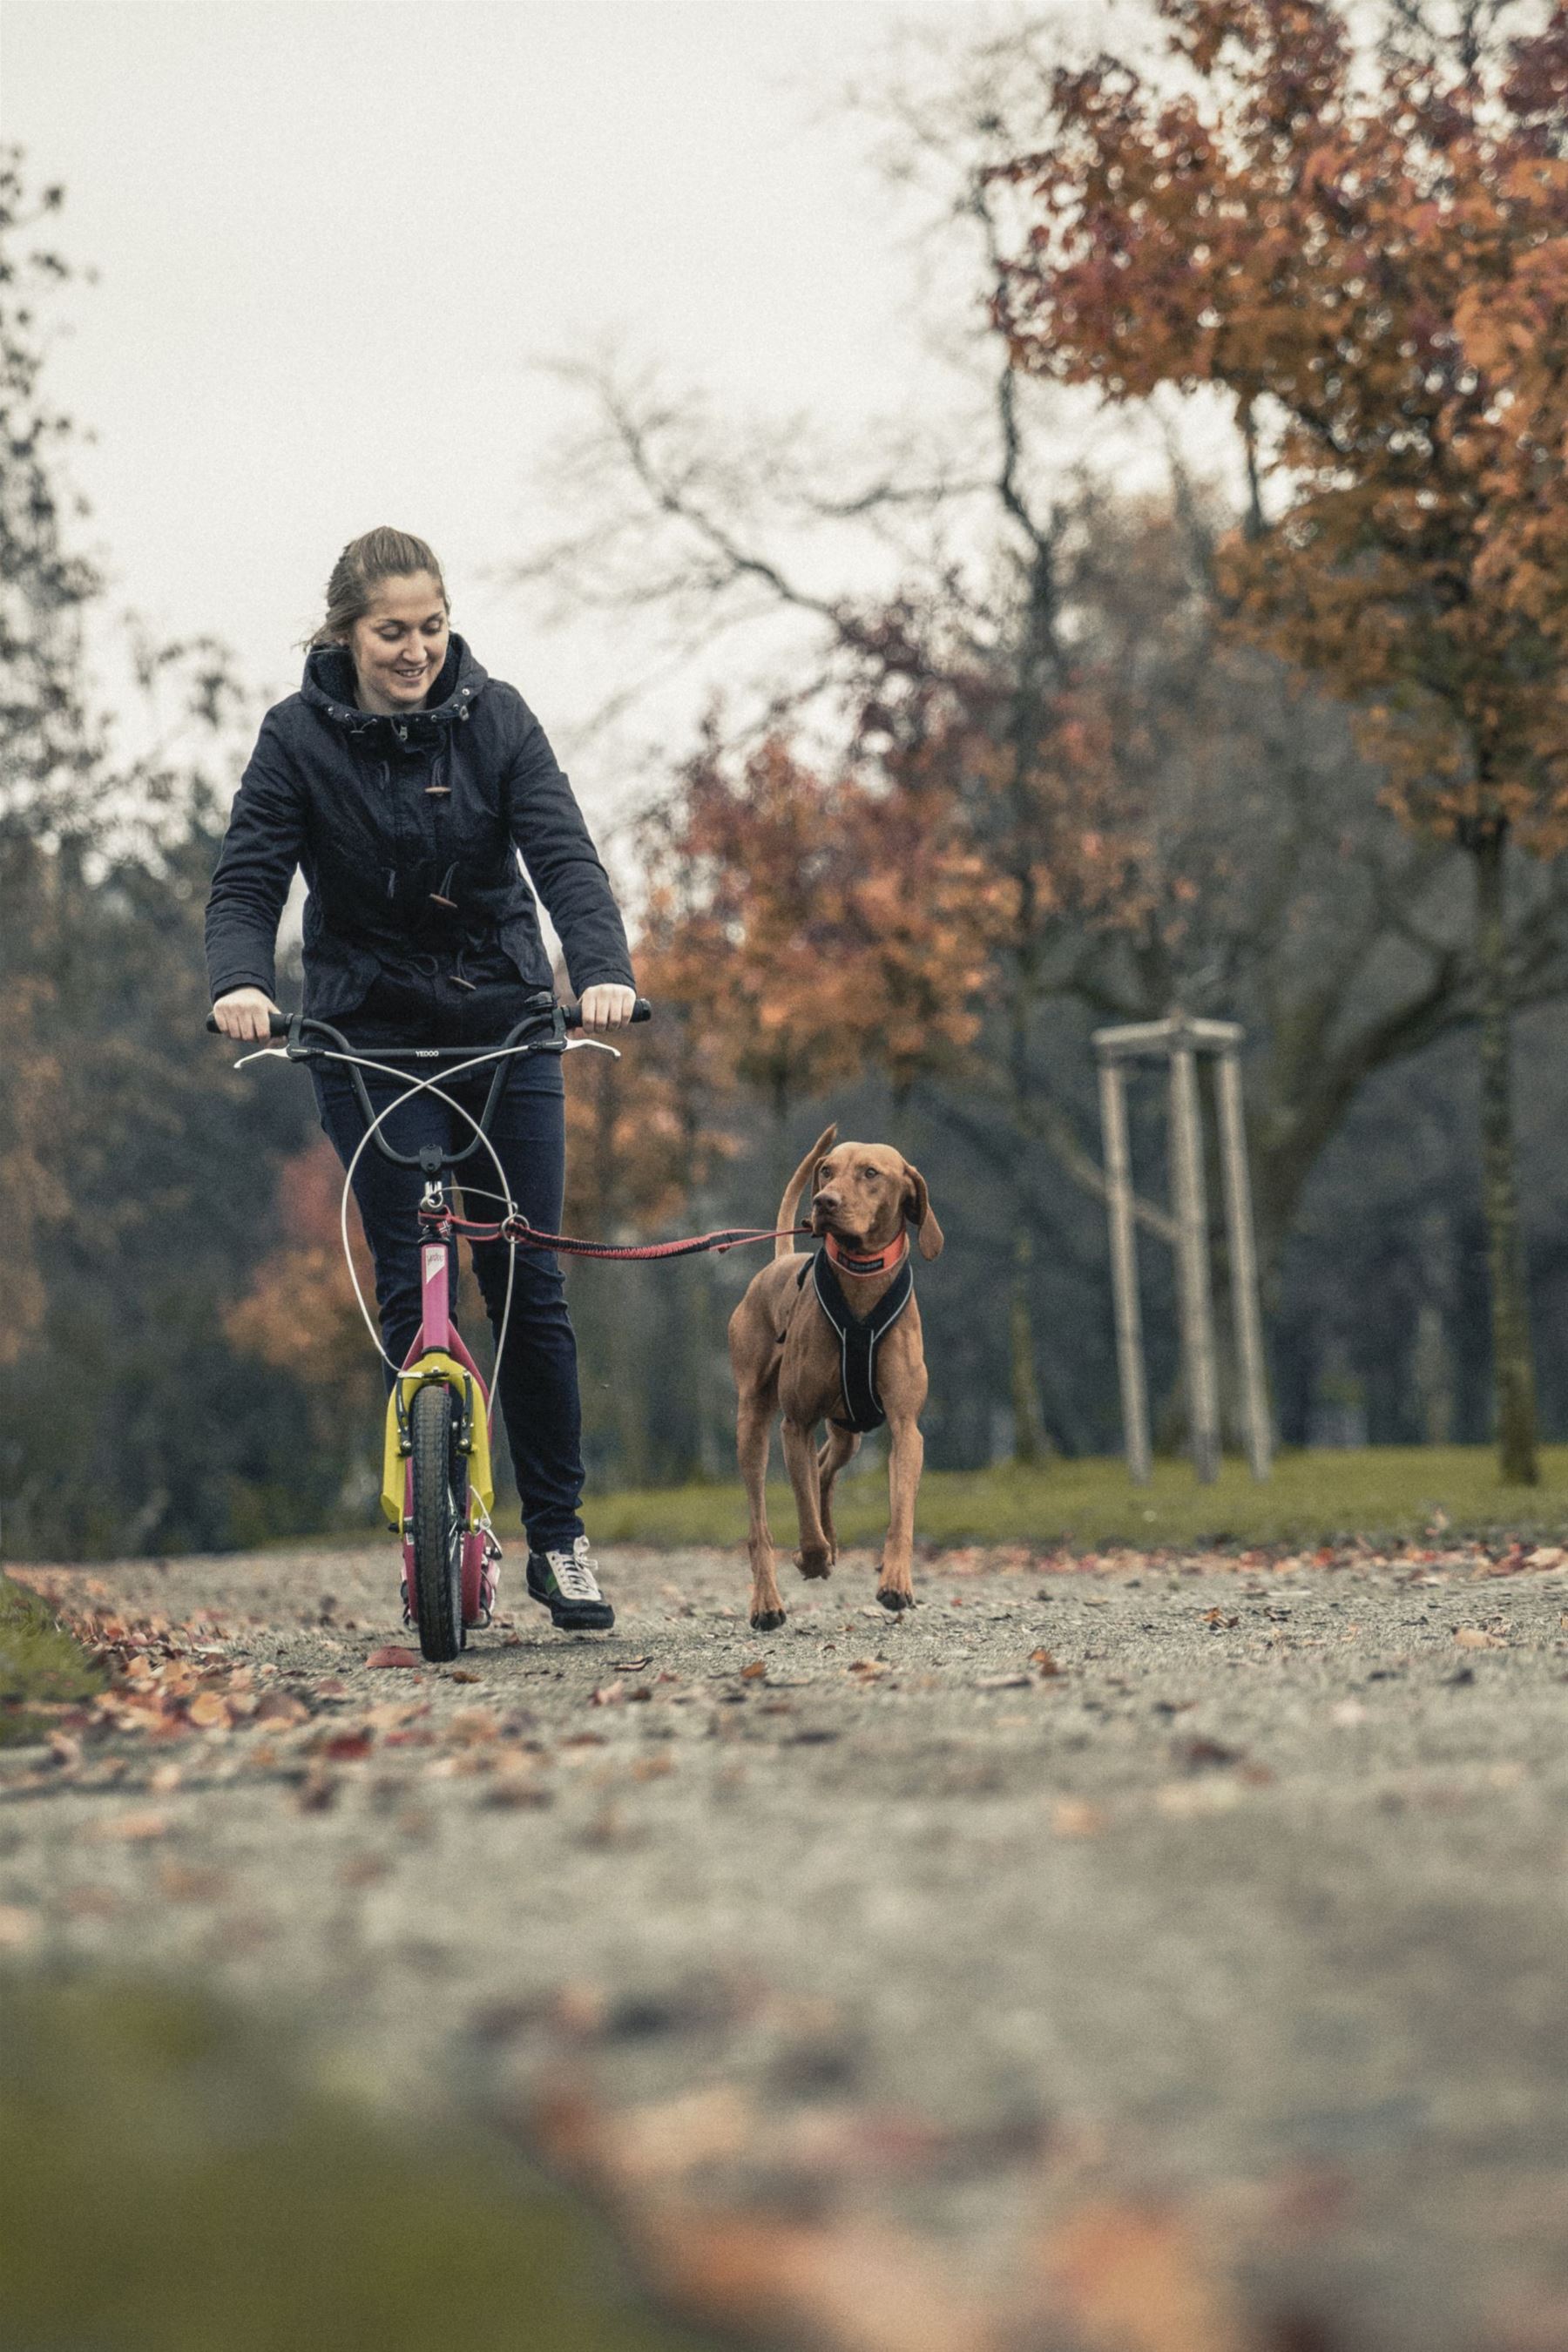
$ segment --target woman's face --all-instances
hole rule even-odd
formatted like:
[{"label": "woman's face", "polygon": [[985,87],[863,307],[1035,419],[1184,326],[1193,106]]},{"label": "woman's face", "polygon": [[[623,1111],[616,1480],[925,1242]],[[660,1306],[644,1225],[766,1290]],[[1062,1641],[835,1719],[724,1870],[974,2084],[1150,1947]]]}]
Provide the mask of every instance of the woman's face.
[{"label": "woman's face", "polygon": [[366,613],[352,625],[348,641],[356,673],[359,702],[363,709],[390,715],[421,707],[445,660],[449,636],[448,616],[441,589],[430,572],[389,576],[374,586]]}]

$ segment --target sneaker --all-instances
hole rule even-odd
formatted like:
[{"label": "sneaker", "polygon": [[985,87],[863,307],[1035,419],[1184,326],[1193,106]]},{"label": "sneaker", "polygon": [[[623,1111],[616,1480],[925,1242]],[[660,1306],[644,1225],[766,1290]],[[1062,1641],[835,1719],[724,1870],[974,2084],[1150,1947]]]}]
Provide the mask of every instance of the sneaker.
[{"label": "sneaker", "polygon": [[549,1609],[554,1626],[568,1631],[608,1630],[615,1622],[613,1608],[602,1595],[596,1579],[597,1565],[585,1535],[579,1535],[569,1550],[529,1551],[526,1581],[528,1595]]}]

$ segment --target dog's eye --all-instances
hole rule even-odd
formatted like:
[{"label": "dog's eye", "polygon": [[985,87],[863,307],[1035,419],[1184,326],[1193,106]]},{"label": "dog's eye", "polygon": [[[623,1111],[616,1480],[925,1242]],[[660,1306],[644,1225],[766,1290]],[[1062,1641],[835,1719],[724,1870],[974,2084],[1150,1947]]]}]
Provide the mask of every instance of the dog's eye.
[{"label": "dog's eye", "polygon": [[860,1172],[863,1180],[868,1181],[875,1181],[880,1171],[872,1167],[863,1167]]}]

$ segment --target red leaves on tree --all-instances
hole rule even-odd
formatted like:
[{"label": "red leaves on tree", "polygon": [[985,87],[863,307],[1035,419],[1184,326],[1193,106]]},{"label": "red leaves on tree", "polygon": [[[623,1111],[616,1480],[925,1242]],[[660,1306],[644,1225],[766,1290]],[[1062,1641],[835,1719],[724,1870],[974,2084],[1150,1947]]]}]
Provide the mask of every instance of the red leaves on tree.
[{"label": "red leaves on tree", "polygon": [[1118,65],[1055,77],[1051,144],[1004,173],[1027,193],[1025,234],[1002,272],[997,302],[1018,365],[1127,399],[1169,385],[1223,384],[1269,437],[1261,463],[1282,504],[1279,528],[1236,536],[1225,552],[1223,581],[1245,626],[1357,705],[1366,747],[1386,765],[1394,804],[1439,831],[1500,818],[1549,854],[1568,840],[1568,19],[1559,5],[1542,34],[1470,70],[1382,55],[1370,87],[1339,11],[1314,0],[1165,0],[1172,42],[1202,79],[1197,95],[1174,100]]}]

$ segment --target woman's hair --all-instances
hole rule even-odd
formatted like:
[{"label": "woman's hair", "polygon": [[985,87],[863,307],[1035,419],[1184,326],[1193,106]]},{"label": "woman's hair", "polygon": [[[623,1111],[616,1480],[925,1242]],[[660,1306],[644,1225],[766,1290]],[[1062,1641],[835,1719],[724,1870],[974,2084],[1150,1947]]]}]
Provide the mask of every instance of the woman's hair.
[{"label": "woman's hair", "polygon": [[309,649],[343,643],[353,625],[366,614],[374,590],[385,578],[427,572],[437,581],[444,604],[448,602],[444,579],[438,562],[428,544],[416,535],[380,526],[350,541],[337,559],[327,583],[325,616],[307,643]]}]

